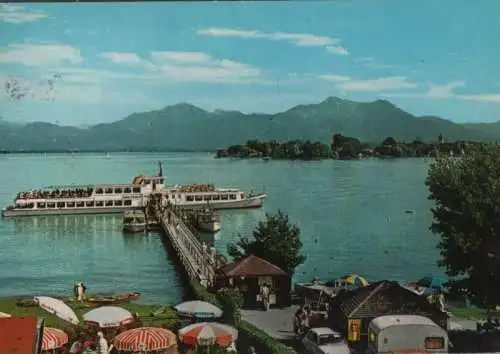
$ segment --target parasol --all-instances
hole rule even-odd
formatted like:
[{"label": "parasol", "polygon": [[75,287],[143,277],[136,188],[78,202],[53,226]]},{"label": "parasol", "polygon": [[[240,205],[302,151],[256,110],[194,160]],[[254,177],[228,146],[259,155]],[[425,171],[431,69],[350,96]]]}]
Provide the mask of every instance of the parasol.
[{"label": "parasol", "polygon": [[7,313],[1,312],[0,313],[0,318],[7,318],[11,317],[11,315]]},{"label": "parasol", "polygon": [[43,351],[54,350],[60,348],[66,344],[67,344],[69,339],[67,334],[63,331],[56,328],[46,327],[43,329],[42,348]]},{"label": "parasol", "polygon": [[354,285],[356,286],[360,286],[360,287],[369,285],[369,282],[364,278],[358,275],[354,274],[351,274],[344,277],[344,281],[348,284]]},{"label": "parasol", "polygon": [[223,346],[228,346],[237,339],[238,334],[237,330],[233,327],[219,323],[213,322],[206,322],[202,323],[196,323],[185,327],[179,330],[179,338],[181,342],[195,346],[200,345],[204,346],[217,344]]},{"label": "parasol", "polygon": [[39,297],[34,297],[34,301],[43,309],[48,312],[70,323],[74,324],[78,324],[79,320],[77,316],[73,310],[65,303],[61,300],[55,298],[43,296],[37,296]]},{"label": "parasol", "polygon": [[192,316],[198,318],[218,318],[222,316],[223,311],[216,306],[204,301],[188,301],[190,302],[185,302],[178,305],[174,307],[176,311],[180,314],[186,316]]},{"label": "parasol", "polygon": [[83,318],[86,323],[90,323],[95,324],[102,328],[108,328],[117,327],[131,323],[134,321],[134,318],[130,312],[120,307],[110,306],[104,306],[92,310],[84,314]]},{"label": "parasol", "polygon": [[129,351],[136,352],[164,350],[173,347],[177,345],[177,338],[175,334],[168,330],[162,328],[152,327],[141,327],[123,332],[116,337],[115,338],[113,343],[116,349],[120,351]]}]

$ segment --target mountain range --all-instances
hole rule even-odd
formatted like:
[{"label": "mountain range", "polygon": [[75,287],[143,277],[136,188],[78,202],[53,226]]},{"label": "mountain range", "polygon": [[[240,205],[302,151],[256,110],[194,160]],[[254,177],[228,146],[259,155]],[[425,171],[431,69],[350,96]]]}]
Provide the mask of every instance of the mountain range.
[{"label": "mountain range", "polygon": [[136,113],[115,122],[98,124],[88,127],[62,126],[45,122],[37,122],[25,124],[17,124],[0,118],[0,150],[6,151],[212,151],[216,149],[243,143],[250,139],[265,140],[292,140],[297,139],[318,141],[329,143],[333,134],[340,133],[367,142],[380,142],[389,136],[402,141],[411,141],[418,137],[424,141],[436,141],[440,133],[449,140],[494,141],[500,136],[500,123],[476,123],[458,124],[448,120],[433,116],[415,116],[403,110],[386,100],[378,100],[371,102],[358,102],[334,97],[330,97],[320,103],[296,106],[286,111],[274,114],[244,113],[237,111],[228,111],[218,110],[210,112],[186,103],[175,104],[156,111]]}]

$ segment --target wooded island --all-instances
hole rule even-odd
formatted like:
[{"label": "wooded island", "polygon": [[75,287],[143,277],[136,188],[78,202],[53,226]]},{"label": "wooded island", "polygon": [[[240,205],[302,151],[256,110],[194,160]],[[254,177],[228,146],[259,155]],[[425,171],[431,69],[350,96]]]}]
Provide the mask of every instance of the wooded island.
[{"label": "wooded island", "polygon": [[293,140],[286,142],[249,140],[243,145],[236,145],[223,149],[217,149],[216,158],[236,157],[241,158],[258,158],[304,160],[336,159],[343,160],[349,160],[367,157],[392,158],[427,157],[437,157],[441,154],[456,156],[460,156],[466,153],[471,146],[481,144],[473,141],[446,141],[441,134],[436,142],[425,142],[417,138],[410,142],[397,142],[393,137],[388,137],[379,144],[364,143],[355,138],[344,136],[338,133],[333,135],[331,144],[327,145],[318,141],[314,142],[307,140]]}]

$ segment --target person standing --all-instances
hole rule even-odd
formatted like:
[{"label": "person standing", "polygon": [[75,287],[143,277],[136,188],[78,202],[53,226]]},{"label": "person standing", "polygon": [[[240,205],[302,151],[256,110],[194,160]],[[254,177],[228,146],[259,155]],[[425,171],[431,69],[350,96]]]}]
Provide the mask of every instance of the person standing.
[{"label": "person standing", "polygon": [[107,341],[104,337],[103,333],[100,330],[97,335],[98,335],[97,348],[97,353],[100,354],[108,354],[108,345]]},{"label": "person standing", "polygon": [[261,295],[264,308],[265,311],[268,311],[270,306],[269,302],[270,294],[270,289],[267,283],[264,283],[261,289]]}]

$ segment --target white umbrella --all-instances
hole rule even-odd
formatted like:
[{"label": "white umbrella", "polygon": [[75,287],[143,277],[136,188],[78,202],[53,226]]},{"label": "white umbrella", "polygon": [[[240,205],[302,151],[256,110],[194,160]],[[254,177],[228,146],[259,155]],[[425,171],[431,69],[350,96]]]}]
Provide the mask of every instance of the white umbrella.
[{"label": "white umbrella", "polygon": [[177,311],[182,315],[188,316],[192,316],[198,318],[218,318],[222,316],[223,312],[220,308],[207,302],[201,301],[188,301],[190,302],[185,302],[175,306],[176,311]]},{"label": "white umbrella", "polygon": [[83,318],[85,322],[96,324],[100,327],[103,328],[120,327],[118,326],[128,324],[134,321],[134,318],[130,312],[120,307],[110,306],[104,306],[92,310],[84,314]]},{"label": "white umbrella", "polygon": [[73,324],[77,324],[80,322],[77,316],[73,310],[65,303],[61,300],[55,298],[43,296],[37,296],[39,297],[34,297],[34,299],[42,309],[68,322]]},{"label": "white umbrella", "polygon": [[1,312],[0,313],[0,318],[7,318],[11,317],[11,315],[7,313]]}]

